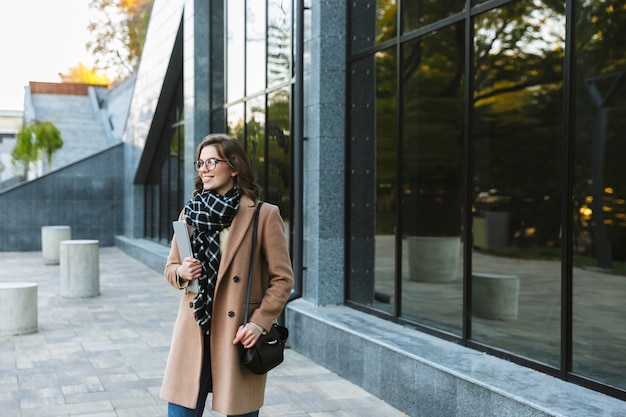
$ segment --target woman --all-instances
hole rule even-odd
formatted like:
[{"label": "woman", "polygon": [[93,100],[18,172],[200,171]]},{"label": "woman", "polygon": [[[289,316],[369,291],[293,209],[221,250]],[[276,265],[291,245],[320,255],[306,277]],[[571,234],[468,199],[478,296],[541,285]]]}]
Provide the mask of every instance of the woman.
[{"label": "woman", "polygon": [[208,393],[213,392],[212,409],[227,416],[258,416],[258,411],[263,404],[266,375],[256,375],[240,364],[238,344],[242,343],[247,348],[252,347],[284,309],[293,284],[293,274],[284,233],[284,225],[277,206],[267,203],[262,204],[259,214],[258,232],[249,308],[251,313],[246,327],[242,325],[252,238],[254,214],[261,188],[255,182],[252,168],[244,149],[236,139],[220,134],[213,134],[206,137],[197,148],[195,166],[198,172],[195,182],[194,196],[185,206],[178,219],[186,221],[191,235],[193,256],[181,260],[175,238],[173,239],[165,270],[165,277],[175,288],[184,289],[193,280],[199,280],[199,294],[186,291],[181,298],[161,391],[161,398],[168,402],[168,417],[202,416]]}]

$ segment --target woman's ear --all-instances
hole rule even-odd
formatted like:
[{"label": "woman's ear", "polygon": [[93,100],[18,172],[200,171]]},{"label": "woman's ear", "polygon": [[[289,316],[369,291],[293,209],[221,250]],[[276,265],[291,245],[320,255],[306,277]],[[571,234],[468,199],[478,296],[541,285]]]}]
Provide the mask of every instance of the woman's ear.
[{"label": "woman's ear", "polygon": [[238,175],[238,171],[234,170],[231,172],[231,177],[236,177]]}]

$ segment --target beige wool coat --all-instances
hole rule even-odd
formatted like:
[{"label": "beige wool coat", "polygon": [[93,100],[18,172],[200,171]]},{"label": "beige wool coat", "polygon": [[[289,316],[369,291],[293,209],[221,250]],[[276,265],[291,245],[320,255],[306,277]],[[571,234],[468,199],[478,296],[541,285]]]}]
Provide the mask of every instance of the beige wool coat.
[{"label": "beige wool coat", "polygon": [[[266,375],[256,375],[240,364],[238,347],[232,344],[238,328],[242,324],[253,229],[253,217],[256,205],[251,199],[242,194],[238,211],[233,219],[225,246],[222,251],[214,298],[210,343],[213,386],[212,409],[222,414],[233,415],[243,414],[260,409],[263,405],[266,380]],[[268,329],[282,311],[287,301],[293,285],[293,274],[284,232],[284,223],[277,206],[264,202],[259,213],[258,234],[249,307],[250,321]],[[190,306],[196,295],[192,293],[183,293],[173,331],[171,346],[167,362],[160,395],[163,400],[189,408],[195,408],[198,396],[203,350],[203,337]],[[176,243],[173,239],[164,274],[169,283],[177,288],[176,269],[181,263]]]}]

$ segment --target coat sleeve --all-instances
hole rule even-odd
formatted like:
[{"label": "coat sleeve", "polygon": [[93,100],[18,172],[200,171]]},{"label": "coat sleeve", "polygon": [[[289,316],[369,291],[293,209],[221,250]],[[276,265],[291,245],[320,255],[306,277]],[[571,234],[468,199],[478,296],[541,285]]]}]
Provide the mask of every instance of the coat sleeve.
[{"label": "coat sleeve", "polygon": [[[168,282],[174,287],[178,289],[183,289],[177,284],[176,273],[176,269],[182,264],[182,260],[180,258],[177,244],[176,239],[172,238],[170,250],[164,272],[165,277]],[[184,211],[181,211],[180,215],[178,220],[184,220]]]},{"label": "coat sleeve", "polygon": [[262,277],[265,290],[260,306],[252,313],[250,320],[266,329],[270,328],[272,321],[280,315],[288,300],[294,281],[291,261],[284,232],[284,223],[277,206],[264,204],[269,210],[268,215],[259,217],[259,232],[261,232],[259,243],[261,247],[261,252],[266,268],[261,268],[267,276]]}]

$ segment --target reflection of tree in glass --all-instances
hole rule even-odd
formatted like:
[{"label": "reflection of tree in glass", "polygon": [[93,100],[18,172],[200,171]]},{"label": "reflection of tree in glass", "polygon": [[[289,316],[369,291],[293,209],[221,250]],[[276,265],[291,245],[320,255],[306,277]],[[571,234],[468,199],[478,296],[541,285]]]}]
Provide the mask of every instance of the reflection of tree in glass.
[{"label": "reflection of tree in glass", "polygon": [[234,137],[239,140],[243,145],[244,141],[244,133],[243,104],[236,104],[228,108],[227,117],[227,132],[230,136]]},{"label": "reflection of tree in glass", "polygon": [[290,97],[288,92],[284,90],[280,90],[269,96],[267,129],[268,141],[268,152],[269,166],[268,179],[269,187],[275,192],[281,207],[281,211],[288,215],[290,210],[288,205],[290,193],[290,179],[292,174],[291,169],[290,157],[291,149],[290,120]]},{"label": "reflection of tree in glass", "polygon": [[290,207],[291,150],[290,119],[290,97],[289,90],[283,89],[269,94],[267,114],[264,113],[263,108],[252,100],[248,104],[247,122],[244,127],[242,115],[236,112],[237,106],[229,107],[228,134],[236,138],[245,144],[246,150],[259,180],[265,191],[265,198],[269,201],[280,204],[283,217],[289,217]]},{"label": "reflection of tree in glass", "polygon": [[564,11],[562,2],[521,1],[491,11],[476,18],[474,68],[474,189],[476,193],[487,192],[510,198],[511,204],[500,208],[511,213],[509,234],[514,238],[513,244],[528,246],[555,246],[560,244],[561,218],[560,214],[561,196],[560,192],[564,173],[561,168],[563,143],[562,118],[563,63],[564,57]]},{"label": "reflection of tree in glass", "polygon": [[378,0],[376,6],[377,15],[376,18],[376,43],[378,44],[396,36],[397,20],[396,13],[397,15],[397,2],[390,0]]},{"label": "reflection of tree in glass", "polygon": [[422,0],[418,1],[405,1],[402,5],[402,20],[404,32],[408,32],[436,22],[442,19],[453,15],[464,10],[465,4],[465,0]]},{"label": "reflection of tree in glass", "polygon": [[462,170],[461,158],[463,145],[464,103],[464,23],[460,22],[428,35],[406,43],[403,47],[402,73],[403,133],[403,194],[405,214],[405,231],[411,235],[434,236],[458,236],[460,232],[460,205]]},{"label": "reflection of tree in glass", "polygon": [[246,120],[247,118],[246,126],[244,146],[259,180],[263,186],[265,158],[264,151],[265,145],[264,141],[265,137],[265,116],[264,107],[258,101],[258,99],[254,99],[248,102]]},{"label": "reflection of tree in glass", "polygon": [[[579,7],[576,25],[576,115],[575,124],[576,146],[574,195],[574,236],[577,253],[583,256],[593,256],[597,258],[600,266],[609,267],[611,258],[600,261],[597,244],[604,244],[598,241],[598,225],[594,217],[600,220],[608,238],[613,260],[626,260],[626,185],[623,168],[626,164],[626,142],[623,135],[626,130],[626,85],[624,73],[626,69],[626,33],[623,29],[626,24],[623,1],[582,1]],[[593,155],[603,160],[601,172],[597,172],[604,184],[599,190],[594,183],[592,169],[594,165]],[[593,211],[601,211],[600,216],[594,216]],[[597,150],[604,148],[600,155]]]},{"label": "reflection of tree in glass", "polygon": [[268,86],[288,81],[290,77],[291,51],[291,28],[290,21],[292,17],[289,2],[270,0],[268,4],[267,52],[267,60]]}]

